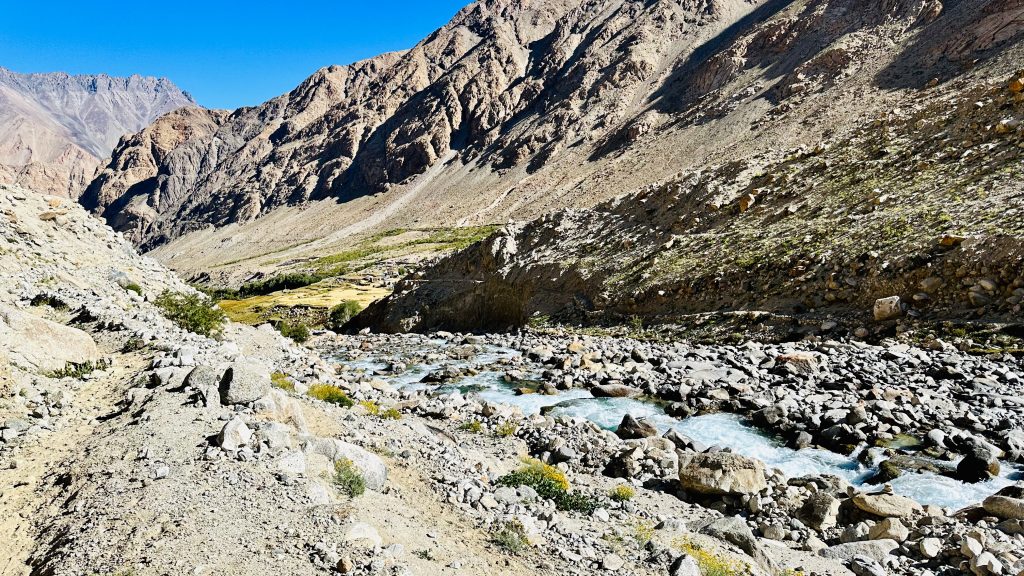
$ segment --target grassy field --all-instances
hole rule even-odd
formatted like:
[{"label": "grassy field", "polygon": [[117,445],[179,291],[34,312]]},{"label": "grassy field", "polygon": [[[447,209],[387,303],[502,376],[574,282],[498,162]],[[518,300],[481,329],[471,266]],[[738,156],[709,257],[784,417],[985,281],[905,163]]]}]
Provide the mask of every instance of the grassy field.
[{"label": "grassy field", "polygon": [[238,300],[220,300],[219,305],[232,321],[254,325],[281,318],[282,311],[289,309],[307,309],[311,316],[325,315],[332,307],[347,301],[357,301],[364,307],[377,300],[387,296],[390,292],[383,288],[357,285],[345,282],[335,283],[327,281],[300,288]]}]

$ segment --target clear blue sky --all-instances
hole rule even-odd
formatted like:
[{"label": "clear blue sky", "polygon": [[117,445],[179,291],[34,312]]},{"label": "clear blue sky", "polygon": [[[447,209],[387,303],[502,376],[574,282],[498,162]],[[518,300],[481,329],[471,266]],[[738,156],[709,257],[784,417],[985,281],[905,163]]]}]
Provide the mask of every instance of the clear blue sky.
[{"label": "clear blue sky", "polygon": [[134,74],[165,76],[192,95],[200,104],[217,109],[254,105],[292,89],[318,68],[332,64],[346,64],[384,52],[409,48],[446,22],[471,0],[377,0],[373,1],[281,0],[276,2],[207,0],[114,2],[109,0],[89,1],[0,0],[0,65],[17,72],[105,73],[116,76]]}]

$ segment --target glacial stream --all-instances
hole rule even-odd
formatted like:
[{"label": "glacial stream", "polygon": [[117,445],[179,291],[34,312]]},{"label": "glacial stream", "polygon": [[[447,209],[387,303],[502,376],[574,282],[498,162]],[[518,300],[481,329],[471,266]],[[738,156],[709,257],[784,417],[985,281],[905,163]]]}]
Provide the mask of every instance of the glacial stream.
[{"label": "glacial stream", "polygon": [[[746,424],[740,416],[729,414],[713,414],[681,419],[670,416],[656,403],[637,399],[621,398],[596,398],[586,389],[573,389],[554,395],[532,394],[521,395],[503,378],[504,370],[495,364],[517,355],[516,351],[492,347],[469,362],[449,360],[413,365],[398,375],[382,374],[378,376],[400,390],[434,390],[440,394],[458,392],[477,395],[483,400],[517,406],[527,415],[545,412],[551,415],[587,419],[608,430],[615,430],[626,413],[652,423],[662,433],[672,429],[706,445],[728,447],[734,452],[760,460],[769,468],[779,468],[788,478],[816,474],[829,474],[844,478],[856,487],[873,488],[866,482],[878,469],[863,464],[854,457],[814,448],[795,450],[767,434]],[[1002,476],[986,482],[971,484],[936,474],[905,472],[890,483],[895,492],[923,504],[932,504],[956,510],[977,503],[1000,489],[1014,483],[1011,477],[1021,472],[1004,464]],[[420,382],[427,374],[445,366],[471,366],[480,372],[440,386]],[[352,369],[378,373],[387,369],[390,363],[371,359],[348,361],[338,359]]]}]

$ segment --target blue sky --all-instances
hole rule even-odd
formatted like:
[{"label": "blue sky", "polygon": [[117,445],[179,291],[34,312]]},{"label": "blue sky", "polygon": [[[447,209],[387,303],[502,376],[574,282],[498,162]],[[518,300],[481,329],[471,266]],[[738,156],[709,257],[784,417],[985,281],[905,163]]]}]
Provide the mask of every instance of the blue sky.
[{"label": "blue sky", "polygon": [[312,0],[253,1],[241,2],[216,1],[114,2],[105,0],[76,2],[31,0],[24,2],[0,0],[0,66],[19,72],[105,73],[120,76],[134,73],[166,77],[191,94],[202,105],[221,109],[256,104],[290,90],[317,69],[330,64],[345,64],[388,51],[409,48],[446,22],[471,0],[377,0],[372,2]]}]

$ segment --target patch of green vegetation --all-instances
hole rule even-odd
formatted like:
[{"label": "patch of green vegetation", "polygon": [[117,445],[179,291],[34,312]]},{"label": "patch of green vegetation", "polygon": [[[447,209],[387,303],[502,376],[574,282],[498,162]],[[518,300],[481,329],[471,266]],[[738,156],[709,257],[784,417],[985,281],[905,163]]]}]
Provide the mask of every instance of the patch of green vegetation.
[{"label": "patch of green vegetation", "polygon": [[364,408],[369,415],[375,416],[379,416],[381,412],[381,408],[379,404],[373,401],[369,400],[359,401],[359,405]]},{"label": "patch of green vegetation", "polygon": [[459,427],[460,430],[471,433],[478,434],[482,432],[483,426],[481,422],[477,420],[473,420],[462,423]]},{"label": "patch of green vegetation", "polygon": [[495,432],[495,436],[500,437],[511,437],[518,433],[518,425],[511,421],[505,421],[496,427]]},{"label": "patch of green vegetation", "polygon": [[678,537],[672,544],[674,548],[694,558],[703,576],[740,576],[747,572],[747,568],[737,562],[728,560],[708,550],[686,537]]},{"label": "patch of green vegetation", "polygon": [[225,313],[203,296],[196,294],[184,294],[165,291],[155,299],[154,304],[161,309],[166,317],[180,327],[191,332],[206,336],[216,336],[222,332],[226,318]]},{"label": "patch of green vegetation", "polygon": [[381,419],[390,420],[401,420],[402,416],[399,410],[394,407],[390,407],[380,413],[379,416]]},{"label": "patch of green vegetation", "polygon": [[30,302],[31,306],[37,307],[47,306],[58,311],[67,311],[69,307],[64,302],[54,295],[46,294],[37,294]]},{"label": "patch of green vegetation", "polygon": [[623,502],[631,500],[635,497],[635,489],[630,486],[625,484],[621,484],[612,489],[609,493],[609,498],[616,502]]},{"label": "patch of green vegetation", "polygon": [[348,397],[346,393],[337,386],[326,384],[315,384],[308,390],[307,395],[313,398],[329,403],[348,408],[354,406],[354,401]]},{"label": "patch of green vegetation", "polygon": [[61,379],[65,378],[80,379],[96,371],[106,370],[110,367],[110,363],[106,359],[102,359],[95,361],[89,361],[82,363],[67,363],[64,368],[46,373],[44,376],[55,379]]},{"label": "patch of green vegetation", "polygon": [[291,393],[295,393],[295,385],[285,374],[279,371],[276,371],[271,374],[271,382],[274,387]]},{"label": "patch of green vegetation", "polygon": [[589,515],[593,513],[599,506],[599,502],[594,498],[577,491],[570,491],[570,485],[564,474],[556,468],[535,459],[527,458],[519,469],[501,477],[497,481],[497,485],[511,487],[528,486],[534,490],[540,497],[552,500],[561,511],[574,511]]},{"label": "patch of green vegetation", "polygon": [[284,321],[279,323],[277,327],[279,332],[284,336],[291,339],[297,343],[305,343],[311,337],[311,333],[308,327],[304,324],[300,322],[292,322]]},{"label": "patch of green vegetation", "polygon": [[351,460],[344,458],[335,462],[335,472],[332,478],[332,482],[339,491],[350,498],[354,498],[361,495],[365,492],[366,486],[365,480],[361,473]]},{"label": "patch of green vegetation", "polygon": [[505,551],[513,555],[519,555],[530,547],[529,540],[525,528],[521,522],[517,520],[510,520],[501,524],[491,535],[491,541]]},{"label": "patch of green vegetation", "polygon": [[124,287],[126,291],[134,292],[140,296],[144,295],[143,294],[143,289],[139,284],[135,283],[129,283]]},{"label": "patch of green vegetation", "polygon": [[329,322],[328,326],[331,330],[338,331],[354,317],[362,311],[363,307],[358,301],[348,300],[331,308],[329,314]]}]

